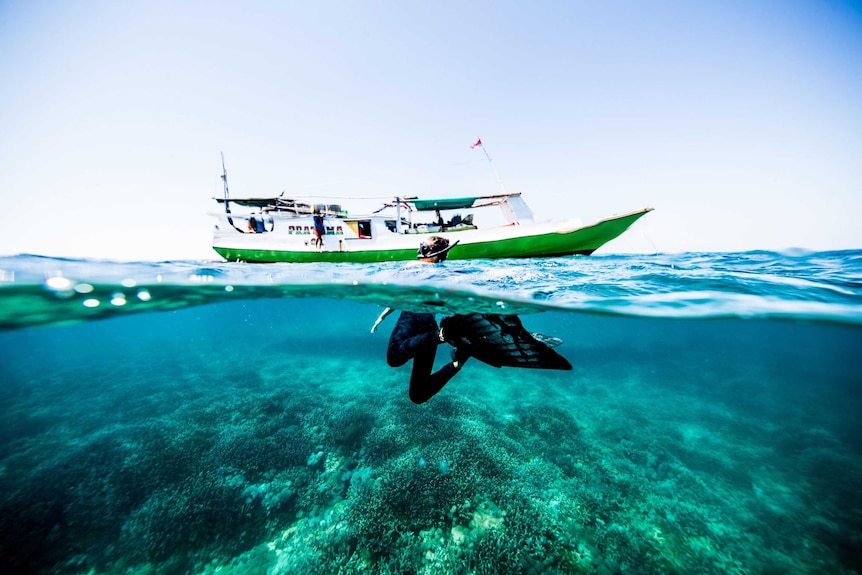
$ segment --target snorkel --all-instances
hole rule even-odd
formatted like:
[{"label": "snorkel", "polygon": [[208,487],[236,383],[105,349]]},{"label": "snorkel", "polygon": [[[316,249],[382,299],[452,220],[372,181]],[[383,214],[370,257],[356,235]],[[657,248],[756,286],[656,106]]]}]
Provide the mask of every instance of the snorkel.
[{"label": "snorkel", "polygon": [[432,245],[421,243],[417,251],[417,259],[428,259],[437,257],[446,254],[460,242],[460,239],[435,252],[425,253],[434,248]]}]

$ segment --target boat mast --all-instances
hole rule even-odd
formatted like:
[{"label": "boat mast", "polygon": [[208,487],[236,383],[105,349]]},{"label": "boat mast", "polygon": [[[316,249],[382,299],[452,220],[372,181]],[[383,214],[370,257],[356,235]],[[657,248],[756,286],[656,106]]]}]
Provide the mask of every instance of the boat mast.
[{"label": "boat mast", "polygon": [[[484,153],[492,168],[504,198],[501,200],[500,205],[507,223],[514,225],[520,225],[518,214],[518,209],[515,208],[510,201],[510,197],[515,197],[509,195],[506,191],[502,181],[481,139],[478,139],[470,148],[480,147]],[[528,220],[532,220],[532,213],[520,197],[521,196],[517,196],[517,200],[519,204],[528,216]]]},{"label": "boat mast", "polygon": [[508,195],[505,189],[502,181],[491,158],[488,153],[481,139],[477,139],[476,143],[471,146],[472,149],[477,147],[481,148],[487,159],[492,168],[501,191],[504,195]]},{"label": "boat mast", "polygon": [[396,232],[399,234],[403,233],[401,221],[401,197],[396,196],[395,200],[396,204]]},{"label": "boat mast", "polygon": [[237,230],[244,233],[244,231],[240,228],[235,225],[230,215],[231,213],[229,205],[229,193],[227,177],[225,164],[223,152],[220,152],[221,156],[222,165],[223,171],[221,178],[223,180],[224,196],[225,211],[227,215],[227,220],[229,224]]},{"label": "boat mast", "polygon": [[220,152],[223,171],[221,178],[223,180],[223,184],[225,205],[225,209],[226,213],[230,213],[229,204],[229,193],[227,177],[225,164],[223,152]]}]

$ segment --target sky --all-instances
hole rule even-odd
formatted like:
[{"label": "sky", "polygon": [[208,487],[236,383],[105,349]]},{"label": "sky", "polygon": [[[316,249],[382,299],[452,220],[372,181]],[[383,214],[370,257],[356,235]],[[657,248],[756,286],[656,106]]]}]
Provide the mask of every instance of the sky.
[{"label": "sky", "polygon": [[30,254],[121,260],[218,259],[211,246],[223,151],[233,196],[293,195],[355,198],[402,195],[455,196],[496,193],[500,187],[483,153],[469,146],[480,137],[507,191],[521,191],[538,218],[581,217],[585,223],[648,206],[656,209],[599,253],[862,249],[862,2],[818,1],[449,1],[422,2],[406,0],[235,2],[128,2],[4,0],[0,2],[0,196],[6,216],[0,230],[0,255]]}]

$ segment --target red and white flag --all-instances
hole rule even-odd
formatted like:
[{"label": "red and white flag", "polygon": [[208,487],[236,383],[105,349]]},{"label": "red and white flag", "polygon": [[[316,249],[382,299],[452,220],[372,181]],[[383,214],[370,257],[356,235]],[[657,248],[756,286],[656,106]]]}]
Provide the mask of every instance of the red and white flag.
[{"label": "red and white flag", "polygon": [[477,139],[477,141],[473,144],[471,145],[471,149],[473,149],[482,145],[481,139]]}]

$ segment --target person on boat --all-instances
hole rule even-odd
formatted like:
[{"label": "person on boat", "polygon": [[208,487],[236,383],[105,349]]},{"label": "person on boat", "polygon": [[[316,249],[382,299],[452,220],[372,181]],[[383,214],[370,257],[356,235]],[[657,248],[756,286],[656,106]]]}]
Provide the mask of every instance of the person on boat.
[{"label": "person on boat", "polygon": [[[407,311],[402,311],[390,337],[387,350],[387,363],[392,367],[400,367],[412,359],[413,363],[409,389],[409,398],[416,404],[424,403],[439,392],[462,368],[469,355],[456,347],[451,352],[452,361],[446,364],[437,371],[432,373],[438,346],[446,341],[433,313],[418,313]],[[438,236],[431,236],[422,242],[417,252],[418,263],[427,264],[437,264],[445,261],[449,252],[458,242],[451,244],[448,239]],[[387,307],[379,316],[371,329],[373,334],[379,325],[394,310]]]},{"label": "person on boat", "polygon": [[313,217],[314,225],[313,234],[314,232],[314,238],[313,243],[318,250],[323,250],[325,232],[324,217],[322,213],[316,212]]},{"label": "person on boat", "polygon": [[262,214],[258,214],[254,213],[249,217],[248,224],[248,229],[250,233],[263,233],[265,230],[264,224],[264,220]]}]

